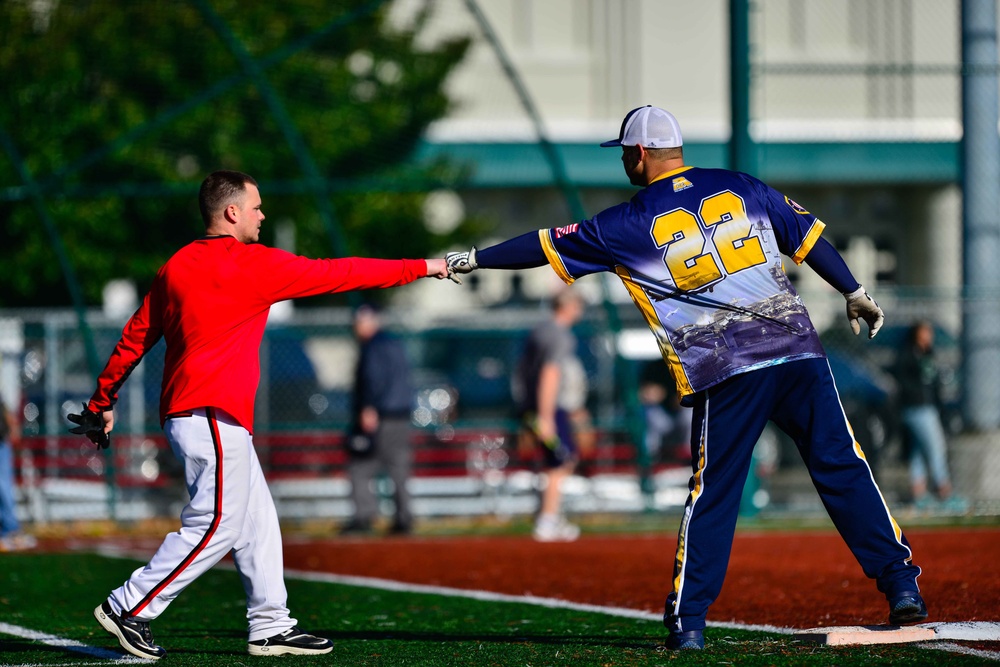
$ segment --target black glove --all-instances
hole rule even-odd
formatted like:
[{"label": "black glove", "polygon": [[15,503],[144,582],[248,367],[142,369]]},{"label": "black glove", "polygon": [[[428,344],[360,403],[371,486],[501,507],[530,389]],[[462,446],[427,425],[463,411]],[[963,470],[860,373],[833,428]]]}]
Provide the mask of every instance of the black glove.
[{"label": "black glove", "polygon": [[100,449],[105,449],[109,447],[110,443],[109,434],[104,431],[104,422],[102,413],[90,411],[84,403],[81,414],[69,414],[66,418],[79,426],[69,429],[69,432],[75,434],[83,434]]}]

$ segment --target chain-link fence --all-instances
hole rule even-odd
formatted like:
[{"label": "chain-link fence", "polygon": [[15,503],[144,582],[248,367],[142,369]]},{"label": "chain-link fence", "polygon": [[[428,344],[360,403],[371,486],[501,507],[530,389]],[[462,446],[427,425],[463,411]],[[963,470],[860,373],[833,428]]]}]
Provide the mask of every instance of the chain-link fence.
[{"label": "chain-link fence", "polygon": [[[184,497],[179,468],[159,428],[159,389],[163,360],[162,342],[137,367],[120,392],[112,450],[98,454],[84,438],[68,435],[66,416],[90,396],[94,381],[86,369],[84,348],[71,313],[9,315],[4,321],[5,341],[4,367],[20,379],[24,438],[19,465],[25,517],[48,520],[103,516],[133,518],[171,512]],[[484,311],[475,323],[444,319],[415,326],[410,313],[389,310],[386,314],[388,328],[403,340],[413,369],[414,485],[421,514],[532,512],[535,460],[517,451],[518,420],[512,388],[514,371],[530,329],[549,315],[544,306]],[[300,516],[349,516],[346,434],[352,420],[351,399],[357,350],[348,309],[297,310],[290,319],[270,325],[264,338],[254,440],[283,512]],[[621,302],[622,333],[612,335],[598,313],[577,326],[578,352],[586,371],[595,440],[568,492],[569,511],[677,509],[683,504],[689,472],[688,414],[666,397],[659,402],[671,420],[666,429],[647,409],[646,438],[637,444],[629,434],[623,388],[616,378],[615,355],[625,355],[634,386],[664,380],[651,337],[629,303]],[[885,291],[881,296],[889,323],[873,342],[852,336],[844,320],[842,298],[825,292],[805,295],[825,342],[845,411],[886,495],[895,504],[912,502],[907,472],[908,441],[900,417],[900,384],[894,372],[912,321],[963,308],[955,295],[933,297]],[[997,512],[998,450],[994,436],[969,434],[961,413],[961,351],[955,327],[937,325],[935,332],[942,381],[941,404],[957,501],[921,510],[957,514]],[[761,442],[745,511],[820,511],[792,442],[772,431]],[[91,321],[100,353],[107,353],[116,341],[122,323],[94,315]]]},{"label": "chain-link fence", "polygon": [[842,0],[814,3],[783,0],[765,0],[751,4],[752,134],[760,142],[815,141],[905,141],[928,142],[957,141],[961,136],[961,94],[960,2],[933,2]]},{"label": "chain-link fence", "polygon": [[[20,388],[7,401],[18,406],[24,425],[19,469],[26,513],[39,520],[115,515],[124,519],[167,511],[164,502],[178,502],[183,494],[181,473],[160,429],[159,399],[165,347],[161,341],[132,373],[119,394],[112,448],[106,453],[96,451],[86,439],[68,434],[67,413],[77,412],[93,391],[94,381],[87,367],[84,345],[72,312],[7,313],[4,322],[7,376]],[[517,452],[516,435],[520,427],[513,397],[512,376],[531,328],[550,315],[545,307],[481,313],[475,325],[444,320],[414,328],[412,313],[388,311],[385,326],[403,341],[412,367],[415,480],[426,512],[475,512],[503,486],[514,509],[532,511],[536,457]],[[347,434],[353,421],[352,401],[358,345],[352,334],[350,309],[297,310],[287,321],[271,322],[261,346],[261,377],[255,416],[255,441],[264,470],[277,485],[276,496],[306,506],[288,511],[325,516],[350,514],[345,476],[348,459]],[[635,452],[624,433],[620,402],[614,399],[614,344],[599,321],[579,326],[579,354],[587,373],[595,445],[583,467],[587,476],[636,476]],[[96,315],[88,318],[99,353],[106,356],[117,341],[123,322]],[[637,483],[628,495],[634,508],[643,507]]]}]

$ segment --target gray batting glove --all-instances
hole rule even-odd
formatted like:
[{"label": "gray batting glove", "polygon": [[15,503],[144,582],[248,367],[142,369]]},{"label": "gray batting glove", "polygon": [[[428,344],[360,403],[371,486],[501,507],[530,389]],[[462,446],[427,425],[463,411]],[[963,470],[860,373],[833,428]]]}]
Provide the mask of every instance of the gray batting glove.
[{"label": "gray batting glove", "polygon": [[859,318],[864,319],[869,327],[868,339],[874,338],[883,324],[884,320],[884,313],[878,305],[860,284],[855,291],[843,294],[846,300],[846,313],[852,329],[855,335],[860,334],[860,328]]},{"label": "gray batting glove", "polygon": [[470,273],[478,267],[476,259],[477,248],[474,245],[469,252],[451,252],[446,254],[445,259],[448,269],[450,279],[459,284],[463,284],[457,274],[465,274]]}]

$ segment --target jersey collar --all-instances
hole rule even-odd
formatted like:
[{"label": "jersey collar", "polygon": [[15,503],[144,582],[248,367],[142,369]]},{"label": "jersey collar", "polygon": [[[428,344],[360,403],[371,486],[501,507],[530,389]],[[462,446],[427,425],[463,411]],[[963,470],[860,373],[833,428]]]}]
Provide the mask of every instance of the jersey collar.
[{"label": "jersey collar", "polygon": [[656,182],[665,179],[693,168],[692,164],[683,166],[662,174],[658,176],[649,183],[649,186]]}]

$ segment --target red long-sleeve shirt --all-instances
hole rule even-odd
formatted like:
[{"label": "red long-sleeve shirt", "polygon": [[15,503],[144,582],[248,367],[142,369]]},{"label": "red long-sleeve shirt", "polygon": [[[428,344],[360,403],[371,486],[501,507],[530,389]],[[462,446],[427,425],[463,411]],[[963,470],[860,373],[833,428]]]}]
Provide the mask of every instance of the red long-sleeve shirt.
[{"label": "red long-sleeve shirt", "polygon": [[259,350],[270,306],[282,300],[357,289],[384,288],[406,284],[427,275],[425,260],[386,260],[355,258],[313,260],[263,245],[243,243],[231,236],[201,238],[182,248],[162,266],[141,306],[125,325],[122,336],[98,380],[98,386],[87,407],[93,411],[107,411],[116,403],[118,391],[132,370],[162,336],[167,341],[160,406],[161,425],[167,415],[203,407],[215,407],[227,412],[252,433],[254,402],[260,376]]}]

